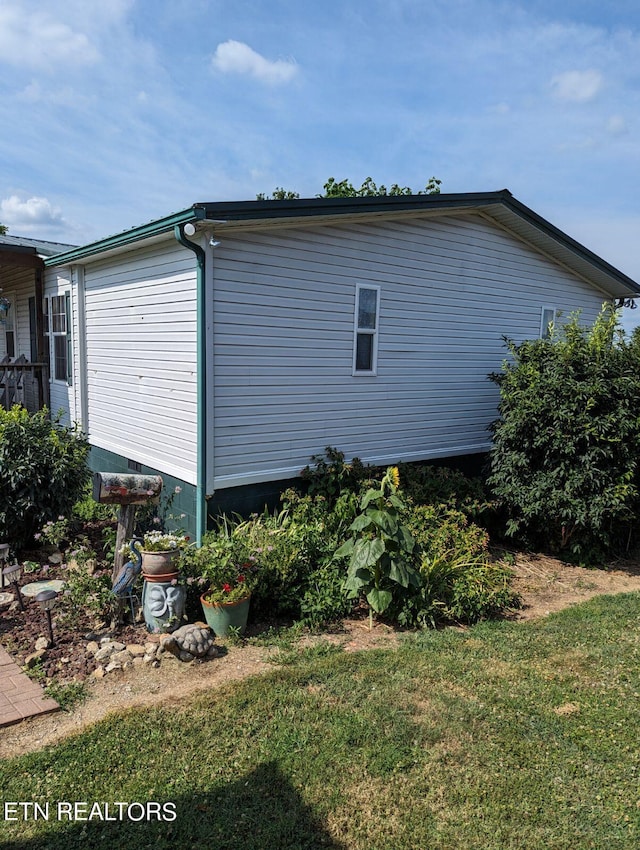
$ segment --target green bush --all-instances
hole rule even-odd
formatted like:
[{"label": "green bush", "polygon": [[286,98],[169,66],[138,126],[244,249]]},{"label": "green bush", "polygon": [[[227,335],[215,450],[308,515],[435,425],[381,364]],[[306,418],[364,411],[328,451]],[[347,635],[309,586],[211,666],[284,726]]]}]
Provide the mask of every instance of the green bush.
[{"label": "green bush", "polygon": [[81,523],[101,521],[108,521],[117,519],[118,511],[118,506],[114,505],[104,504],[97,502],[93,499],[91,482],[87,481],[80,498],[76,502],[73,506],[71,516],[71,521],[77,523]]},{"label": "green bush", "polygon": [[107,622],[116,614],[118,601],[112,590],[112,582],[110,570],[95,573],[89,570],[85,560],[81,559],[76,568],[67,570],[64,592],[60,598],[60,609],[58,615],[61,622],[73,628],[81,628],[85,623],[87,618]]},{"label": "green bush", "polygon": [[495,507],[481,478],[469,478],[459,471],[444,467],[437,467],[427,464],[399,464],[399,469],[402,489],[405,495],[418,505],[448,505],[475,519],[485,517]]},{"label": "green bush", "polygon": [[345,463],[344,453],[330,446],[325,449],[325,455],[315,455],[311,457],[311,464],[305,467],[301,472],[301,478],[308,483],[308,495],[313,496],[322,496],[332,505],[342,495],[346,492],[358,492],[362,483],[367,477],[370,471],[357,457],[352,459],[351,463]]},{"label": "green bush", "polygon": [[512,360],[504,363],[502,373],[489,376],[500,387],[500,419],[493,424],[494,443],[491,458],[490,486],[508,513],[506,532],[531,546],[554,550],[586,560],[600,559],[627,542],[638,507],[638,461],[640,450],[640,335],[627,342],[617,328],[617,313],[612,307],[604,307],[591,329],[580,326],[578,315],[573,315],[563,327],[555,329],[550,338],[523,342],[519,345],[506,340]]},{"label": "green bush", "polygon": [[419,585],[414,593],[408,594],[395,614],[399,624],[407,626],[433,627],[444,622],[458,622],[473,623],[519,604],[517,596],[510,588],[512,573],[506,565],[492,561],[489,549],[489,538],[486,531],[473,523],[461,512],[444,504],[413,507],[409,514],[407,524],[419,548]]},{"label": "green bush", "polygon": [[18,405],[8,411],[0,410],[0,539],[10,543],[13,548],[23,548],[44,524],[70,512],[74,504],[82,495],[89,473],[87,465],[88,443],[76,427],[65,427],[57,420],[49,421],[47,411],[40,411],[32,415]]}]

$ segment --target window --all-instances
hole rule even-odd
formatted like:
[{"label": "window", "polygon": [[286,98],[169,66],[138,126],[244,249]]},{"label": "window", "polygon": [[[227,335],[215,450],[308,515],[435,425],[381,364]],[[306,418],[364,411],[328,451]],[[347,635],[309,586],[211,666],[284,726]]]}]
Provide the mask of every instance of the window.
[{"label": "window", "polygon": [[356,285],[356,303],[354,327],[354,342],[353,375],[363,374],[376,375],[377,362],[380,288],[376,286],[370,286]]},{"label": "window", "polygon": [[555,322],[556,316],[555,308],[547,307],[541,307],[540,339],[548,339],[551,334],[551,330],[550,325]]},{"label": "window", "polygon": [[44,320],[44,331],[50,340],[53,378],[58,381],[64,381],[71,386],[71,364],[72,360],[70,323],[70,292],[45,299]]},{"label": "window", "polygon": [[3,318],[2,323],[4,327],[5,343],[5,353],[12,358],[16,356],[15,310],[15,295],[11,294],[6,296],[9,303]]}]

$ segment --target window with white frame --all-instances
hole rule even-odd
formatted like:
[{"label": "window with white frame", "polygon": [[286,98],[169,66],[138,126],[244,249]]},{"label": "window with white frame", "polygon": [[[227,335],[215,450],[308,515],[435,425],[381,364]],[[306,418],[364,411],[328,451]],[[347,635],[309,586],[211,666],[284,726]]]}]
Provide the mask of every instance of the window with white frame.
[{"label": "window with white frame", "polygon": [[363,285],[357,284],[356,289],[354,336],[353,375],[375,375],[377,367],[378,334],[380,299],[380,288],[376,286]]},{"label": "window with white frame", "polygon": [[555,308],[549,307],[541,307],[540,337],[542,339],[548,339],[551,335],[551,327],[556,319],[556,312]]},{"label": "window with white frame", "polygon": [[45,299],[44,310],[44,332],[49,340],[53,379],[71,384],[71,350],[70,293],[65,293],[61,295],[52,296]]}]

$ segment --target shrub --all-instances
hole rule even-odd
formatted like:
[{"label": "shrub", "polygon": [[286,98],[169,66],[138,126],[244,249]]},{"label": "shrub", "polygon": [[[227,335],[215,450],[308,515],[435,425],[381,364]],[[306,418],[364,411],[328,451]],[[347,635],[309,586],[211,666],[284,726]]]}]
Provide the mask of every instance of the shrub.
[{"label": "shrub", "polygon": [[73,505],[71,519],[75,524],[100,521],[109,521],[117,519],[118,510],[117,505],[104,504],[97,502],[93,499],[91,482],[87,482],[80,497],[77,502]]},{"label": "shrub", "polygon": [[504,362],[502,373],[489,376],[500,387],[500,419],[493,424],[494,444],[491,457],[490,487],[508,512],[507,534],[535,547],[540,546],[586,559],[601,558],[626,540],[638,502],[637,472],[640,447],[640,336],[627,343],[618,330],[615,309],[605,306],[591,328],[581,327],[577,313],[548,339],[528,341],[519,344],[506,340],[513,362]]},{"label": "shrub", "polygon": [[112,590],[111,570],[107,570],[95,573],[89,570],[85,561],[80,561],[76,569],[68,569],[64,591],[61,597],[59,619],[66,625],[77,628],[83,625],[87,616],[105,622],[109,621],[114,615],[117,609],[118,600]]},{"label": "shrub", "polygon": [[353,458],[351,463],[345,463],[344,453],[330,446],[325,449],[325,455],[315,455],[310,458],[312,463],[301,471],[301,478],[308,483],[308,493],[312,496],[322,496],[332,505],[344,492],[357,492],[370,471],[362,463],[359,458]]},{"label": "shrub", "polygon": [[406,521],[420,550],[419,587],[405,598],[396,614],[399,624],[407,626],[433,627],[443,622],[461,622],[472,623],[519,604],[518,596],[509,588],[512,573],[504,564],[492,562],[489,551],[489,539],[485,530],[470,522],[462,512],[445,505],[413,507]]},{"label": "shrub", "polygon": [[491,511],[494,506],[481,479],[467,477],[462,472],[445,467],[436,467],[426,464],[412,464],[399,464],[401,485],[405,495],[418,505],[448,505],[475,519],[483,517]]},{"label": "shrub", "polygon": [[44,524],[70,512],[75,502],[81,497],[89,474],[86,462],[88,451],[87,441],[76,427],[67,427],[60,424],[59,419],[49,421],[47,411],[40,411],[32,415],[18,405],[8,411],[0,410],[0,539],[10,543],[15,548],[24,547]]}]

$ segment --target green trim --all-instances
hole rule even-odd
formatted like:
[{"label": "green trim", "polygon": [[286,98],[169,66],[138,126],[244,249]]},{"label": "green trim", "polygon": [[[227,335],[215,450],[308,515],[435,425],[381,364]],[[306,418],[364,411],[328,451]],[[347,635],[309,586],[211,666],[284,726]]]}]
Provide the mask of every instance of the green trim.
[{"label": "green trim", "polygon": [[205,264],[205,253],[201,246],[187,239],[184,233],[184,224],[175,224],[174,235],[179,244],[196,254],[197,268],[197,344],[196,358],[197,380],[197,473],[196,496],[196,541],[199,546],[207,529],[206,482],[206,456],[207,452],[206,439],[206,388],[207,384],[206,359]]},{"label": "green trim", "polygon": [[144,239],[170,232],[177,226],[190,222],[201,220],[204,216],[204,209],[192,207],[185,210],[107,238],[44,259],[44,266],[56,266],[69,264],[95,254],[119,248]]}]

